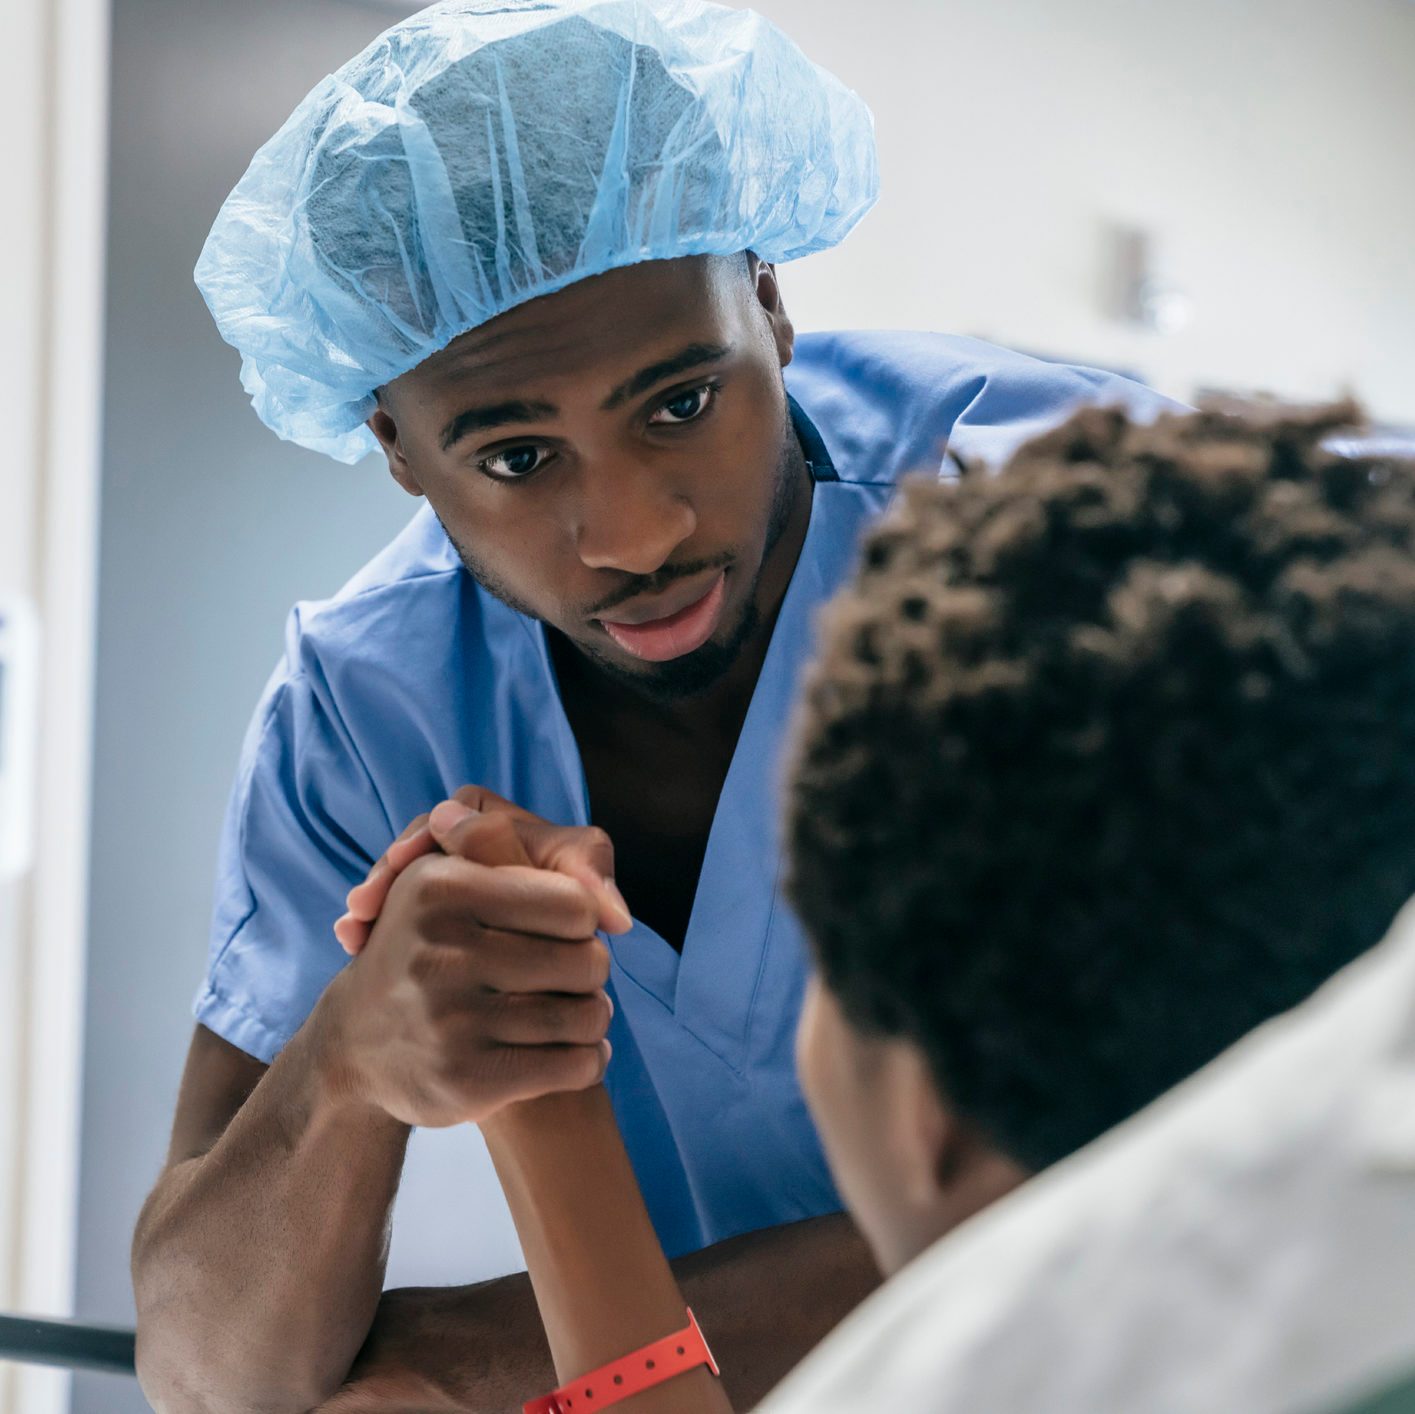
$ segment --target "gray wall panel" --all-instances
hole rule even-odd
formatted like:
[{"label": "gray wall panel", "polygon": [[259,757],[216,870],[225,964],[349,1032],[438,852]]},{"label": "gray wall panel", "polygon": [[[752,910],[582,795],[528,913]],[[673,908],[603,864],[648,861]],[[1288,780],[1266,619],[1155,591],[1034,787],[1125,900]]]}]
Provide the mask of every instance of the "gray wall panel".
[{"label": "gray wall panel", "polygon": [[[129,1321],[128,1245],[135,1216],[160,1164],[191,1022],[189,1005],[203,970],[215,851],[223,809],[245,723],[280,650],[283,619],[294,600],[329,594],[404,523],[414,506],[373,459],[350,469],[278,442],[255,418],[239,385],[237,355],[219,340],[190,275],[214,212],[251,157],[309,87],[391,21],[388,9],[321,0],[115,0],[111,212],[91,910],[77,1310],[94,1320]],[[147,1408],[133,1384],[83,1376],[72,1407],[83,1414],[122,1414]]]}]

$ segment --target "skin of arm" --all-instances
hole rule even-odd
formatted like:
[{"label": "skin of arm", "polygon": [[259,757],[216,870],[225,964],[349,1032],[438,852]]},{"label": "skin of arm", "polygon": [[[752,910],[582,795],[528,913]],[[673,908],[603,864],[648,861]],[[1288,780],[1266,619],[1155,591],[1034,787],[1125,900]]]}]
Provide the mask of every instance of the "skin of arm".
[{"label": "skin of arm", "polygon": [[337,1388],[360,1346],[379,1302],[391,1207],[410,1130],[377,1110],[340,1103],[320,1056],[319,1020],[296,1036],[269,1070],[199,1026],[187,1059],[168,1164],[140,1215],[134,1239],[134,1283],[139,1312],[138,1371],[145,1390],[160,1413],[307,1410]]},{"label": "skin of arm", "polygon": [[[613,1359],[682,1328],[685,1303],[646,1210],[605,1089],[598,1086],[588,1091],[548,1095],[504,1107],[483,1121],[481,1128],[517,1229],[559,1384],[575,1379]],[[726,1396],[708,1368],[699,1367],[623,1403],[644,1414],[732,1414]],[[414,830],[404,852],[438,847],[460,853],[459,825],[480,825],[475,812],[459,802],[440,807],[428,831]],[[362,934],[349,932],[350,919],[342,919],[340,935],[356,954]],[[530,864],[525,855],[512,855],[507,862]],[[373,897],[367,907],[381,906],[382,899]]]},{"label": "skin of arm", "polygon": [[[691,1306],[722,1369],[722,1388],[733,1409],[749,1410],[879,1284],[878,1271],[848,1216],[836,1214],[738,1236],[670,1263],[681,1298],[666,1332],[684,1325],[683,1305]],[[518,1414],[524,1402],[559,1384],[530,1280],[522,1273],[469,1287],[396,1289],[384,1293],[368,1339],[342,1390],[319,1409],[321,1414]],[[607,1352],[596,1364],[628,1352],[629,1345]],[[645,1407],[625,1401],[625,1410]]]},{"label": "skin of arm", "polygon": [[[410,1126],[476,1122],[506,1103],[598,1084],[608,1057],[608,952],[594,930],[619,931],[627,918],[603,884],[611,854],[598,831],[559,831],[535,820],[529,850],[550,849],[563,868],[498,867],[512,849],[526,858],[520,811],[492,799],[458,858],[431,853],[403,868],[360,955],[335,977],[306,1021],[269,1069],[198,1027],[182,1086],[169,1161],[139,1219],[132,1248],[140,1382],[160,1414],[305,1414],[341,1389],[379,1308],[392,1204]],[[571,867],[597,887],[569,876]]]},{"label": "skin of arm", "polygon": [[[255,1360],[232,1306],[213,1308],[219,1317],[193,1322],[210,1290],[224,1291],[232,1272],[255,1271],[259,1233],[273,1232],[277,1254],[291,1230],[290,1196],[269,1183],[226,1184],[219,1169],[202,1170],[200,1159],[240,1122],[249,1133],[232,1132],[234,1154],[247,1147],[250,1170],[270,1177],[289,1156],[286,1088],[300,1090],[299,1058],[267,1068],[206,1030],[197,1028],[174,1128],[172,1162],[145,1208],[135,1243],[149,1263],[140,1362],[177,1370],[172,1391],[153,1400],[158,1410],[319,1409],[326,1414],[514,1414],[525,1400],[558,1384],[532,1287],[524,1274],[459,1288],[399,1288],[381,1293],[387,1217],[404,1141],[396,1136],[382,1153],[351,1125],[348,1145],[326,1143],[329,1156],[304,1196],[308,1214],[337,1260],[347,1260],[347,1282],[314,1285],[307,1262],[291,1259],[284,1274],[288,1295],[262,1285],[259,1306],[272,1314],[269,1363]],[[682,1294],[669,1330],[682,1326],[682,1304],[694,1307],[723,1370],[723,1387],[735,1408],[748,1409],[877,1284],[878,1276],[864,1244],[847,1216],[833,1215],[737,1237],[672,1262],[672,1276]],[[201,1210],[207,1183],[226,1189],[213,1241],[199,1249],[183,1236],[183,1208]],[[328,1351],[329,1365],[313,1372],[289,1357],[306,1350]],[[164,1307],[183,1318],[165,1333]],[[167,1242],[173,1269],[162,1271],[162,1243]],[[265,1154],[259,1136],[267,1127],[275,1137]],[[636,1338],[591,1364],[626,1353]],[[156,1389],[158,1370],[148,1370],[144,1382]]]},{"label": "skin of arm", "polygon": [[[139,1312],[138,1363],[145,1391],[160,1414],[284,1414],[318,1408],[332,1414],[429,1414],[433,1411],[510,1411],[557,1383],[531,1288],[524,1274],[460,1289],[381,1291],[390,1213],[410,1121],[350,1097],[350,1074],[338,1061],[324,1000],[269,1069],[199,1026],[184,1074],[169,1162],[138,1220],[132,1267]],[[756,1401],[879,1280],[864,1244],[846,1218],[835,1216],[740,1237],[675,1262],[674,1274],[723,1362],[725,1389],[738,1408]],[[406,857],[394,849],[376,868],[377,916],[390,895],[393,877],[428,849],[425,821],[410,827]],[[560,867],[575,867],[573,842],[552,834],[539,842]],[[539,1088],[564,1090],[563,1077],[544,1075]],[[586,874],[613,872],[592,856]],[[370,930],[363,926],[351,951],[362,951]]]},{"label": "skin of arm", "polygon": [[[607,1095],[598,1086],[590,1091],[552,1095],[506,1107],[481,1124],[527,1257],[544,1333],[539,1327],[524,1276],[443,1293],[389,1292],[347,1389],[326,1407],[328,1414],[375,1414],[422,1407],[402,1379],[439,1369],[440,1409],[516,1410],[523,1400],[683,1327],[685,1304],[694,1305],[723,1367],[723,1385],[702,1368],[623,1403],[638,1414],[708,1414],[754,1403],[878,1282],[874,1265],[848,1217],[836,1215],[745,1235],[668,1264],[648,1218]],[[356,953],[402,861],[435,847],[456,851],[469,813],[441,806],[431,830],[416,821],[393,860],[381,862],[369,886],[356,891],[340,937]],[[490,1321],[495,1327],[494,1358],[474,1336]],[[546,1336],[555,1357],[553,1374],[546,1358]]]},{"label": "skin of arm", "polygon": [[[600,1087],[575,1095],[554,1095],[507,1108],[481,1126],[518,1231],[560,1385],[615,1359],[683,1328],[686,1302],[651,1225],[605,1090]],[[704,1365],[620,1403],[637,1414],[732,1414],[721,1385]]]}]

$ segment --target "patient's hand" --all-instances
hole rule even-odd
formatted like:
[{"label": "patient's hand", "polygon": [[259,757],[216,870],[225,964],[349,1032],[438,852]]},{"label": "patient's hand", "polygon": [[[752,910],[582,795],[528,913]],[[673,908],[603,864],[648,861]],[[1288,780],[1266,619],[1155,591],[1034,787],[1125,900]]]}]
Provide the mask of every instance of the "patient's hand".
[{"label": "patient's hand", "polygon": [[593,828],[554,825],[480,787],[470,786],[458,790],[453,798],[414,820],[371,868],[365,880],[350,891],[346,901],[347,911],[334,925],[335,936],[349,955],[357,955],[364,947],[395,880],[415,859],[438,849],[487,865],[526,863],[525,846],[531,847],[536,866],[552,869],[584,883],[608,908],[610,916],[622,916],[622,932],[633,926],[630,913],[612,880],[605,872],[605,858],[612,860],[612,848],[603,832]]},{"label": "patient's hand", "polygon": [[[478,1118],[526,1256],[541,1319],[562,1381],[680,1328],[686,1303],[646,1210],[607,1092],[597,1085],[544,1092],[490,1109]],[[340,940],[351,953],[358,953],[384,909],[394,882],[418,857],[437,849],[485,865],[519,865],[566,874],[595,895],[602,931],[626,931],[633,922],[612,880],[613,851],[603,831],[554,826],[485,792],[469,787],[408,827],[348,897],[349,912],[335,927]],[[417,1368],[419,1342],[395,1344],[389,1361],[388,1340],[371,1339],[348,1391],[325,1407],[327,1414],[355,1414],[443,1408],[443,1392],[408,1386],[409,1371]],[[635,1399],[647,1411],[731,1414],[727,1396],[703,1367]],[[607,1294],[603,1280],[608,1271],[618,1278]],[[407,1337],[407,1327],[395,1321],[392,1333]],[[474,1339],[462,1341],[463,1349],[476,1349]],[[398,910],[396,893],[387,915]]]},{"label": "patient's hand", "polygon": [[428,813],[416,818],[374,864],[363,882],[350,891],[346,901],[347,912],[334,925],[335,936],[350,956],[357,955],[366,944],[373,924],[381,912],[392,883],[411,861],[439,847],[431,831]]}]

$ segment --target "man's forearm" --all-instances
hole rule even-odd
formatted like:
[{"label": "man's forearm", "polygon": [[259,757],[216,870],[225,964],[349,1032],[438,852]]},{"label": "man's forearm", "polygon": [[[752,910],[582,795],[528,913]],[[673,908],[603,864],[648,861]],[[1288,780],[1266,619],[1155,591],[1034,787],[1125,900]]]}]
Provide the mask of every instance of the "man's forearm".
[{"label": "man's forearm", "polygon": [[138,1311],[138,1364],[146,1392],[160,1410],[275,1414],[308,1410],[338,1388],[366,1336],[377,1308],[386,1256],[389,1214],[407,1142],[407,1128],[370,1109],[342,1103],[318,1063],[317,1013],[275,1062],[208,1153],[172,1164],[151,1195],[134,1235],[133,1272]]},{"label": "man's forearm", "polygon": [[[364,1349],[343,1392],[321,1409],[326,1414],[518,1414],[522,1402],[553,1387],[556,1379],[529,1280],[522,1274],[467,1288],[385,1292]],[[847,1216],[833,1215],[737,1237],[673,1262],[674,1272],[722,1367],[724,1386],[735,1410],[749,1409],[880,1281],[866,1246]]]},{"label": "man's forearm", "polygon": [[697,1313],[722,1368],[724,1385],[736,1410],[750,1409],[880,1283],[880,1276],[868,1248],[849,1217],[841,1213],[743,1235],[674,1261],[673,1268],[688,1301]]}]

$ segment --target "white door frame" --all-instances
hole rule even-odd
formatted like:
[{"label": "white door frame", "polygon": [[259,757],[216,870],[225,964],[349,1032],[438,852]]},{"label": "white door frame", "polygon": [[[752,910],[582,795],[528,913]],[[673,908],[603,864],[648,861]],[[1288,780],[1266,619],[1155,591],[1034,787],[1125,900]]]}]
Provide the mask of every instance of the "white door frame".
[{"label": "white door frame", "polygon": [[[20,151],[9,153],[15,212],[0,240],[13,293],[0,299],[0,381],[10,419],[0,500],[0,588],[29,596],[40,621],[39,728],[35,748],[34,865],[0,895],[0,983],[10,982],[9,1006],[0,1017],[12,1044],[0,1048],[0,1116],[11,1115],[11,1133],[0,1133],[0,1172],[0,1304],[39,1314],[73,1314],[87,918],[101,430],[110,53],[110,0],[24,0],[12,7],[10,74],[20,86],[8,95]],[[59,1374],[11,1368],[9,1382],[0,1376],[0,1414],[62,1414],[68,1407],[68,1380]]]}]

